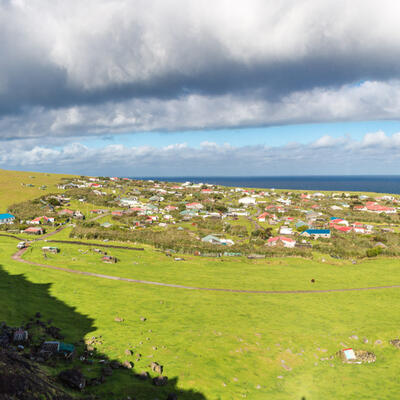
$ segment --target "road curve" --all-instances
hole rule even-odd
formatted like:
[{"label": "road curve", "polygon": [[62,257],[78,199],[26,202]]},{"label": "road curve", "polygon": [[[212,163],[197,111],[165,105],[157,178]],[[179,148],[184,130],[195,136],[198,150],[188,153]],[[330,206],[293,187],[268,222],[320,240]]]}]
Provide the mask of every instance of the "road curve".
[{"label": "road curve", "polygon": [[238,293],[259,294],[305,294],[320,293],[343,292],[390,289],[395,289],[400,288],[400,285],[380,286],[356,288],[335,289],[315,290],[284,290],[280,291],[270,290],[246,290],[236,289],[214,288],[195,287],[157,282],[120,277],[82,271],[38,263],[23,259],[21,257],[27,250],[27,248],[20,250],[13,255],[12,259],[23,263],[40,267],[76,274],[95,277],[104,279],[128,282],[142,284],[159,286],[190,290],[192,290]]}]

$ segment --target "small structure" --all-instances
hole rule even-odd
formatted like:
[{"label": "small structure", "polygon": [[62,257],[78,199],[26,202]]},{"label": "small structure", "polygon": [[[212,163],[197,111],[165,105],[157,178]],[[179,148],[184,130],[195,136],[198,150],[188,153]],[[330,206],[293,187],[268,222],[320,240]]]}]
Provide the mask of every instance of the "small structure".
[{"label": "small structure", "polygon": [[346,361],[355,360],[356,358],[354,351],[352,348],[342,349]]},{"label": "small structure", "polygon": [[46,246],[41,248],[43,252],[47,252],[51,253],[56,254],[60,252],[60,249],[56,247]]},{"label": "small structure", "polygon": [[13,335],[13,339],[14,343],[18,343],[25,342],[28,340],[28,333],[27,331],[22,329],[23,328],[20,328],[16,330]]},{"label": "small structure", "polygon": [[105,255],[102,257],[102,261],[105,263],[116,263],[118,261],[116,257],[107,255]]},{"label": "small structure", "polygon": [[275,246],[280,245],[284,247],[290,248],[294,248],[296,244],[296,242],[294,239],[283,236],[277,236],[275,237],[270,237],[267,242],[268,246]]},{"label": "small structure", "polygon": [[53,355],[60,354],[64,356],[66,358],[70,358],[74,355],[75,349],[74,345],[65,343],[64,342],[54,341],[48,341],[44,342],[41,348],[40,353],[41,354],[47,358],[51,357]]},{"label": "small structure", "polygon": [[44,229],[41,227],[30,227],[26,229],[25,228],[24,233],[38,235],[44,234]]}]

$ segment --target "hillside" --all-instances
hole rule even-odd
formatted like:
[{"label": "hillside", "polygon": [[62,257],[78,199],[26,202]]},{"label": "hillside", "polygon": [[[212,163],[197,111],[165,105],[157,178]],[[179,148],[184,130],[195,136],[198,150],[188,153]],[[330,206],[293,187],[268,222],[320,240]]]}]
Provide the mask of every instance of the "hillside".
[{"label": "hillside", "polygon": [[[73,177],[72,175],[67,175],[44,173],[32,172],[12,171],[0,169],[0,213],[5,211],[9,205],[38,197],[47,193],[58,192],[57,185],[60,182],[62,178]],[[46,188],[39,189],[44,186],[46,186]]]},{"label": "hillside", "polygon": [[[51,360],[43,365],[53,382],[73,397],[86,396],[98,399],[175,400],[226,400],[244,398],[255,400],[284,400],[291,398],[313,400],[340,398],[395,400],[400,389],[397,372],[400,367],[399,343],[400,262],[396,255],[399,250],[399,197],[373,194],[250,190],[233,190],[222,187],[201,187],[127,180],[75,177],[55,196],[45,196],[43,201],[53,204],[44,211],[54,222],[42,220],[32,225],[24,220],[44,215],[43,203],[32,201],[15,207],[17,221],[4,227],[0,241],[0,320],[15,327],[29,324],[36,342],[21,352],[35,356],[44,340],[40,327],[46,332],[63,334],[65,342],[76,345],[76,358],[70,363]],[[72,367],[81,372],[87,384],[83,392],[60,386],[59,372]],[[294,231],[288,235],[307,247],[299,249],[268,245],[269,235],[281,234],[282,227]],[[329,238],[309,238],[296,229],[298,219],[333,232]],[[342,362],[342,350],[349,347],[368,357],[353,365]],[[46,233],[34,236],[18,231],[27,226],[44,228]],[[29,246],[17,252],[17,244],[23,238]],[[43,191],[26,192],[33,200]],[[215,238],[209,243],[201,242],[202,236]],[[382,250],[367,256],[366,251],[378,248]],[[27,178],[15,172],[18,183]],[[45,175],[42,180],[57,178]],[[40,320],[31,317],[40,314]]]}]

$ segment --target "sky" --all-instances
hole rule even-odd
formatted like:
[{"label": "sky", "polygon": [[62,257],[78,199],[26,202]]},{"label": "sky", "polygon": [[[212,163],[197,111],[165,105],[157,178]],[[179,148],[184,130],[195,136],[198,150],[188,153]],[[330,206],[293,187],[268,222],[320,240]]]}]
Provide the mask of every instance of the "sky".
[{"label": "sky", "polygon": [[209,2],[202,0],[0,0],[0,168],[93,175],[142,176],[239,176],[400,174],[400,30],[398,26],[400,3],[396,0],[248,0],[244,1],[216,0]]}]

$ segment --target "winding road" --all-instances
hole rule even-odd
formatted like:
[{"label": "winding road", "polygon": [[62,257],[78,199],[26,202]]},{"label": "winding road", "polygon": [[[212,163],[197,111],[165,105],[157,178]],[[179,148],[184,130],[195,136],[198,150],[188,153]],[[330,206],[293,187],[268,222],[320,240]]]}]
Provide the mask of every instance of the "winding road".
[{"label": "winding road", "polygon": [[143,280],[119,277],[83,271],[80,271],[67,268],[38,263],[21,258],[28,248],[24,248],[15,253],[12,257],[13,260],[34,266],[56,270],[74,274],[89,276],[105,279],[119,281],[149,285],[168,287],[189,290],[224,292],[236,293],[259,294],[304,294],[321,293],[344,292],[390,289],[395,289],[400,288],[400,285],[381,286],[354,288],[335,289],[315,290],[283,290],[279,291],[271,290],[249,290],[218,288],[209,288],[179,285]]}]

